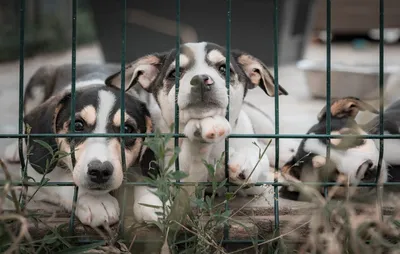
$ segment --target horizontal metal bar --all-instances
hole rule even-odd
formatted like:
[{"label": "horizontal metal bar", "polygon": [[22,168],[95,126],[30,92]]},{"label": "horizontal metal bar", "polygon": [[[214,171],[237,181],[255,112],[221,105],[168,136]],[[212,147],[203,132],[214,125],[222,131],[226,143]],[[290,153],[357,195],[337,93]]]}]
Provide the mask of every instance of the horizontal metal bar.
[{"label": "horizontal metal bar", "polygon": [[[4,186],[7,182],[14,186],[39,186],[46,187],[75,186],[74,182],[47,182],[45,185],[38,183],[27,182],[23,183],[20,181],[11,182],[7,181],[0,181],[0,186]],[[209,187],[207,186],[212,186],[212,182],[170,182],[169,185],[188,186],[195,185],[204,186]],[[335,182],[301,182],[301,184],[308,185],[334,186],[347,186],[345,185],[339,185]],[[258,182],[251,185],[254,186],[261,186],[265,185],[276,186],[281,186],[288,185],[288,183],[278,182]],[[152,184],[141,182],[127,182],[122,185],[129,186],[149,186]],[[387,186],[400,186],[400,182],[387,182],[378,185]],[[360,187],[377,186],[377,183],[361,183],[356,186]],[[238,186],[233,184],[227,184],[224,186]],[[355,185],[351,187],[356,187]]]},{"label": "horizontal metal bar", "polygon": [[[388,134],[381,135],[377,134],[363,135],[351,135],[317,134],[232,134],[226,137],[229,138],[291,138],[295,139],[312,138],[351,138],[374,139],[400,139],[400,134],[386,135]],[[41,133],[39,134],[0,134],[0,139],[5,138],[25,138],[29,136],[33,138],[46,137],[69,137],[73,138],[86,137],[125,137],[125,138],[132,137],[155,137],[155,134],[138,134],[116,133],[77,133],[55,134],[47,134]],[[175,137],[186,138],[184,134],[174,134],[164,133],[160,136],[168,136]]]}]

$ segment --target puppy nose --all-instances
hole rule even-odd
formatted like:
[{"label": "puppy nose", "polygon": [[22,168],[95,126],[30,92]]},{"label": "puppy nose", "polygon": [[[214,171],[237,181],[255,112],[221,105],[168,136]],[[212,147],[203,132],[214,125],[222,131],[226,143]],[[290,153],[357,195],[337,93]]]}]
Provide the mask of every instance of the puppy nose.
[{"label": "puppy nose", "polygon": [[214,83],[211,77],[207,75],[195,75],[192,79],[190,83],[191,85],[195,87],[199,87],[203,86],[209,89],[211,89],[211,87],[213,84]]},{"label": "puppy nose", "polygon": [[108,161],[102,162],[98,160],[92,160],[88,165],[88,170],[87,174],[89,175],[91,181],[95,183],[101,184],[107,182],[111,177],[114,169],[112,164]]},{"label": "puppy nose", "polygon": [[204,95],[205,92],[210,91],[212,86],[214,83],[213,79],[210,76],[206,75],[197,75],[195,76],[194,76],[190,82],[190,83],[192,86],[192,92],[196,93],[200,93],[200,95]]}]

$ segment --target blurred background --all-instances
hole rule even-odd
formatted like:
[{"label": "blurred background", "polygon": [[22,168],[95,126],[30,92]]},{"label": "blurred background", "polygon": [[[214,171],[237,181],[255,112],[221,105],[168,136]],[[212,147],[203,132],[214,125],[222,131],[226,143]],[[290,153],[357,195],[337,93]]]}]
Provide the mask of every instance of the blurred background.
[{"label": "blurred background", "polygon": [[[288,90],[290,96],[280,97],[280,120],[289,124],[281,124],[283,129],[291,123],[296,123],[294,128],[281,131],[292,133],[303,133],[316,118],[317,113],[325,103],[326,91],[326,49],[327,45],[326,16],[326,0],[280,0],[278,17],[279,43],[278,51],[279,83]],[[331,15],[331,61],[332,65],[331,80],[331,97],[355,96],[368,101],[377,106],[379,97],[379,0],[336,0],[332,2]],[[25,38],[24,51],[25,57],[24,84],[40,65],[71,63],[72,23],[72,0],[36,0],[26,2],[24,34]],[[77,62],[119,62],[121,58],[121,46],[123,13],[121,0],[79,0],[77,15]],[[159,51],[164,51],[174,48],[176,44],[176,0],[127,1],[126,61],[130,62],[143,55]],[[274,9],[273,0],[236,0],[232,2],[231,21],[231,46],[248,52],[263,60],[272,70],[274,67]],[[17,124],[16,114],[18,97],[20,40],[19,32],[20,12],[19,0],[0,0],[0,102],[5,110],[4,125],[0,125],[0,132],[15,132]],[[181,2],[180,21],[180,43],[206,40],[225,45],[227,37],[227,1],[219,0],[185,0]],[[398,14],[400,7],[397,0],[385,0],[384,37],[384,63],[385,105],[400,97],[400,81],[398,68],[400,56],[400,21]],[[274,109],[272,97],[266,101],[263,94],[252,91],[247,100],[262,102],[265,111],[273,115]],[[306,124],[298,125],[299,121]]]}]

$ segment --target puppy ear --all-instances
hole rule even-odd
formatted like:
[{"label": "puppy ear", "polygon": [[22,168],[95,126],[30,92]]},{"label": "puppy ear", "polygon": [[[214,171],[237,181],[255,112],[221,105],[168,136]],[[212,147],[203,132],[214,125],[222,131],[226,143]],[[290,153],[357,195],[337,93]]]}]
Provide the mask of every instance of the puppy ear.
[{"label": "puppy ear", "polygon": [[301,168],[298,164],[298,161],[294,155],[289,161],[285,163],[281,169],[282,174],[290,175],[296,179],[300,180],[301,172]]},{"label": "puppy ear", "polygon": [[141,154],[139,161],[139,164],[141,169],[142,175],[147,177],[156,176],[160,174],[160,170],[154,153],[149,147],[145,146],[143,146]]},{"label": "puppy ear", "polygon": [[[234,58],[249,79],[248,88],[252,89],[258,85],[268,96],[273,97],[275,89],[275,81],[272,75],[263,62],[249,54],[242,52],[238,50],[233,50],[232,54]],[[288,93],[282,86],[278,85],[279,90],[278,93],[280,95],[288,95]]]},{"label": "puppy ear", "polygon": [[[301,167],[298,165],[296,165],[297,161],[294,156],[289,161],[285,163],[285,164],[281,169],[282,174],[284,175],[288,175],[295,178],[295,179],[300,180],[301,172]],[[279,192],[279,196],[286,199],[293,200],[298,200],[300,195],[300,193],[294,188],[291,185],[287,186],[285,185],[280,188]]]},{"label": "puppy ear", "polygon": [[[334,100],[331,104],[330,111],[331,109],[331,115],[332,117],[341,118],[352,118],[354,119],[357,115],[359,111],[368,111],[375,114],[379,114],[379,111],[369,104],[357,98],[353,97],[346,97],[336,100]],[[319,122],[320,121],[326,117],[326,106],[324,106],[322,110],[319,113],[317,117]]]},{"label": "puppy ear", "polygon": [[[159,73],[165,54],[164,53],[160,54],[154,54],[145,56],[138,59],[125,67],[125,90],[127,91],[138,82],[146,91],[149,91],[152,83],[155,79]],[[110,76],[105,80],[105,84],[109,86],[113,86],[121,89],[121,71]]]},{"label": "puppy ear", "polygon": [[[59,95],[51,97],[28,113],[24,118],[26,133],[29,127],[29,134],[47,134],[51,135],[56,133],[56,124],[59,112],[65,104],[65,101],[71,96],[69,91]],[[58,146],[54,137],[43,137],[37,138],[29,137],[28,158],[30,164],[37,172],[42,174],[51,172],[55,168],[57,161],[55,157],[52,163],[52,154],[49,150],[51,147],[53,154],[58,150]]]},{"label": "puppy ear", "polygon": [[[159,166],[157,163],[157,159],[152,149],[145,145],[143,145],[139,159],[139,164],[143,176],[150,177],[151,175],[155,176],[159,175],[160,171],[159,170]],[[150,116],[150,114],[145,104],[142,105],[142,110],[145,116],[146,133],[148,134],[153,133],[153,125],[152,120]]]}]

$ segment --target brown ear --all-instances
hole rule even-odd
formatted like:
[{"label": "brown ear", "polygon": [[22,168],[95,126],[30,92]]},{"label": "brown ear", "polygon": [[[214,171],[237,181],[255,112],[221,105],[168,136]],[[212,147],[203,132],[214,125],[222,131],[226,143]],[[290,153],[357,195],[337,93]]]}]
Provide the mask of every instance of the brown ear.
[{"label": "brown ear", "polygon": [[[151,85],[157,76],[159,74],[164,55],[162,54],[152,54],[140,58],[125,67],[125,91],[128,91],[131,87],[137,83],[139,83],[146,91],[150,90]],[[121,89],[121,71],[110,76],[105,80],[105,84],[109,86],[113,86]]]},{"label": "brown ear", "polygon": [[[59,112],[65,104],[65,101],[69,99],[71,95],[69,91],[68,91],[56,96],[51,97],[28,113],[24,118],[25,127],[26,129],[30,128],[30,134],[56,134],[56,123]],[[58,146],[54,137],[50,136],[51,137],[45,137],[35,138],[29,137],[28,158],[31,165],[36,171],[42,174],[51,172],[57,164],[55,163],[49,164],[52,159],[52,153],[44,146],[35,141],[43,142],[53,149],[53,153],[58,150]]]},{"label": "brown ear", "polygon": [[[252,89],[258,85],[268,96],[273,97],[275,89],[275,81],[272,75],[263,62],[249,54],[242,52],[238,50],[233,50],[232,54],[236,61],[243,70],[247,77],[249,78],[250,82],[248,88]],[[288,95],[288,92],[282,87],[278,84],[278,95]]]},{"label": "brown ear", "polygon": [[285,163],[281,169],[282,174],[285,175],[289,175],[299,180],[300,180],[301,173],[301,169],[298,164],[298,160],[297,160],[294,155],[289,161]]},{"label": "brown ear", "polygon": [[[334,100],[331,104],[331,115],[332,117],[341,118],[346,118],[346,117],[354,119],[357,115],[359,111],[368,111],[375,114],[379,114],[379,111],[369,104],[357,98],[353,97],[347,97],[336,100]],[[326,106],[324,106],[322,110],[319,113],[317,117],[319,122],[320,121],[326,117]]]}]

